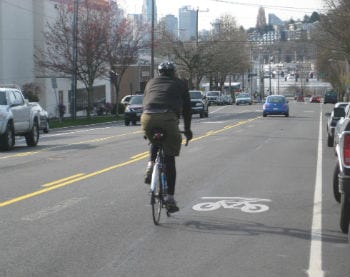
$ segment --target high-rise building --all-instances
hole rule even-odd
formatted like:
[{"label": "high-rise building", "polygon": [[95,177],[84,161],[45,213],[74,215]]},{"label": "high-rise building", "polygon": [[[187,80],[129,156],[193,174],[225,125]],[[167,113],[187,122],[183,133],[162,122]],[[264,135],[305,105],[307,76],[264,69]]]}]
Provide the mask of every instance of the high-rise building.
[{"label": "high-rise building", "polygon": [[169,14],[167,15],[161,19],[161,23],[163,24],[165,31],[166,31],[174,36],[174,38],[177,38],[178,36],[178,18],[173,15]]},{"label": "high-rise building", "polygon": [[197,32],[197,11],[189,6],[184,6],[179,9],[179,36],[181,40],[185,41],[196,40]]},{"label": "high-rise building", "polygon": [[144,20],[150,24],[151,24],[152,20],[152,5],[154,1],[154,23],[158,22],[157,21],[157,15],[156,0],[144,0],[142,8],[142,13]]}]

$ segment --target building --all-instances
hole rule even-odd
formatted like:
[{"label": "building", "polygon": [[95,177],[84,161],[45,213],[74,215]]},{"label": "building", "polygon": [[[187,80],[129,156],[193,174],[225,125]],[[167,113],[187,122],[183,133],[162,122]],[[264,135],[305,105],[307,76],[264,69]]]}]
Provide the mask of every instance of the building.
[{"label": "building", "polygon": [[[58,103],[65,104],[68,117],[71,105],[72,76],[56,73],[50,73],[37,67],[34,58],[35,48],[44,49],[45,45],[44,41],[43,34],[47,27],[47,23],[53,23],[57,18],[61,3],[66,3],[71,4],[71,9],[73,13],[73,0],[13,0],[9,1],[0,1],[0,84],[15,84],[22,88],[25,85],[32,84],[39,89],[34,92],[39,98],[40,104],[49,112],[50,116],[58,116]],[[94,85],[94,101],[101,100],[114,103],[116,100],[114,88],[110,81],[104,78],[95,80]],[[121,92],[130,93],[131,88],[134,92],[140,90],[140,84],[137,82],[144,82],[142,75],[145,70],[133,69],[131,75],[130,80],[126,78],[120,81]],[[96,8],[99,4],[106,5],[116,5],[116,2],[112,0],[95,0]],[[77,94],[82,95],[86,94],[85,86],[78,81],[77,88]],[[83,105],[87,98],[81,97],[76,105]],[[130,81],[135,79],[135,84],[132,86]],[[76,115],[83,115],[85,112],[80,112]]]},{"label": "building", "polygon": [[178,18],[173,15],[169,14],[168,14],[160,20],[161,25],[165,26],[164,27],[164,30],[169,33],[173,35],[174,38],[178,38]]},{"label": "building", "polygon": [[150,24],[152,23],[152,3],[154,3],[154,22],[156,25],[157,21],[157,13],[156,0],[145,0],[143,1],[142,12],[143,18],[145,21],[146,22]]},{"label": "building", "polygon": [[197,36],[197,10],[195,10],[189,6],[184,6],[179,9],[179,36],[182,41],[192,41],[196,40]]}]

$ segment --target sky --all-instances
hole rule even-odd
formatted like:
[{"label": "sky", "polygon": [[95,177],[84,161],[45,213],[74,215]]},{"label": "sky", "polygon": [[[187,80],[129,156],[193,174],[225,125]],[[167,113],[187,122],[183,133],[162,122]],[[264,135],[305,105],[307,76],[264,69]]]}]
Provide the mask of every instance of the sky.
[{"label": "sky", "polygon": [[[223,15],[228,14],[234,17],[238,25],[247,29],[251,27],[255,27],[259,8],[263,6],[265,10],[266,20],[269,13],[273,13],[282,20],[297,19],[303,19],[305,14],[310,16],[315,11],[320,13],[326,11],[325,9],[324,0],[246,0],[155,0],[158,14],[158,19],[168,14],[172,14],[178,17],[178,10],[183,6],[190,6],[199,10],[198,22],[200,30],[204,29],[211,30],[211,22]],[[138,14],[142,13],[142,8],[143,0],[118,0],[124,10],[128,13],[134,13]]]}]

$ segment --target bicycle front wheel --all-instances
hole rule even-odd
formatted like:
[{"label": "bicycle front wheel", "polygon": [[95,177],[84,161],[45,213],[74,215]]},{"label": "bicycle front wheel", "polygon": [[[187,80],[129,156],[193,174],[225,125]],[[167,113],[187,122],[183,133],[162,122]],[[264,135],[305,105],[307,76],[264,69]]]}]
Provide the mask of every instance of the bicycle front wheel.
[{"label": "bicycle front wheel", "polygon": [[160,218],[163,201],[161,185],[160,180],[160,174],[159,170],[157,170],[152,173],[159,175],[155,179],[154,189],[152,190],[151,197],[151,201],[152,211],[153,221],[155,225],[159,225]]}]

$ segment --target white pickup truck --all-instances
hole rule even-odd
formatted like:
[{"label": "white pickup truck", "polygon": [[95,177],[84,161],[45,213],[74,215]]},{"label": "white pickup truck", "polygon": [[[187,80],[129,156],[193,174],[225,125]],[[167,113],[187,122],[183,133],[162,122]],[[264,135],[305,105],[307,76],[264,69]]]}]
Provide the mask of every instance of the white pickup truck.
[{"label": "white pickup truck", "polygon": [[37,110],[33,109],[31,105],[28,104],[28,100],[25,99],[22,93],[19,89],[14,88],[2,87],[0,85],[0,150],[11,150],[15,144],[15,136],[25,136],[26,144],[31,147],[36,146],[39,140],[39,115]]}]

